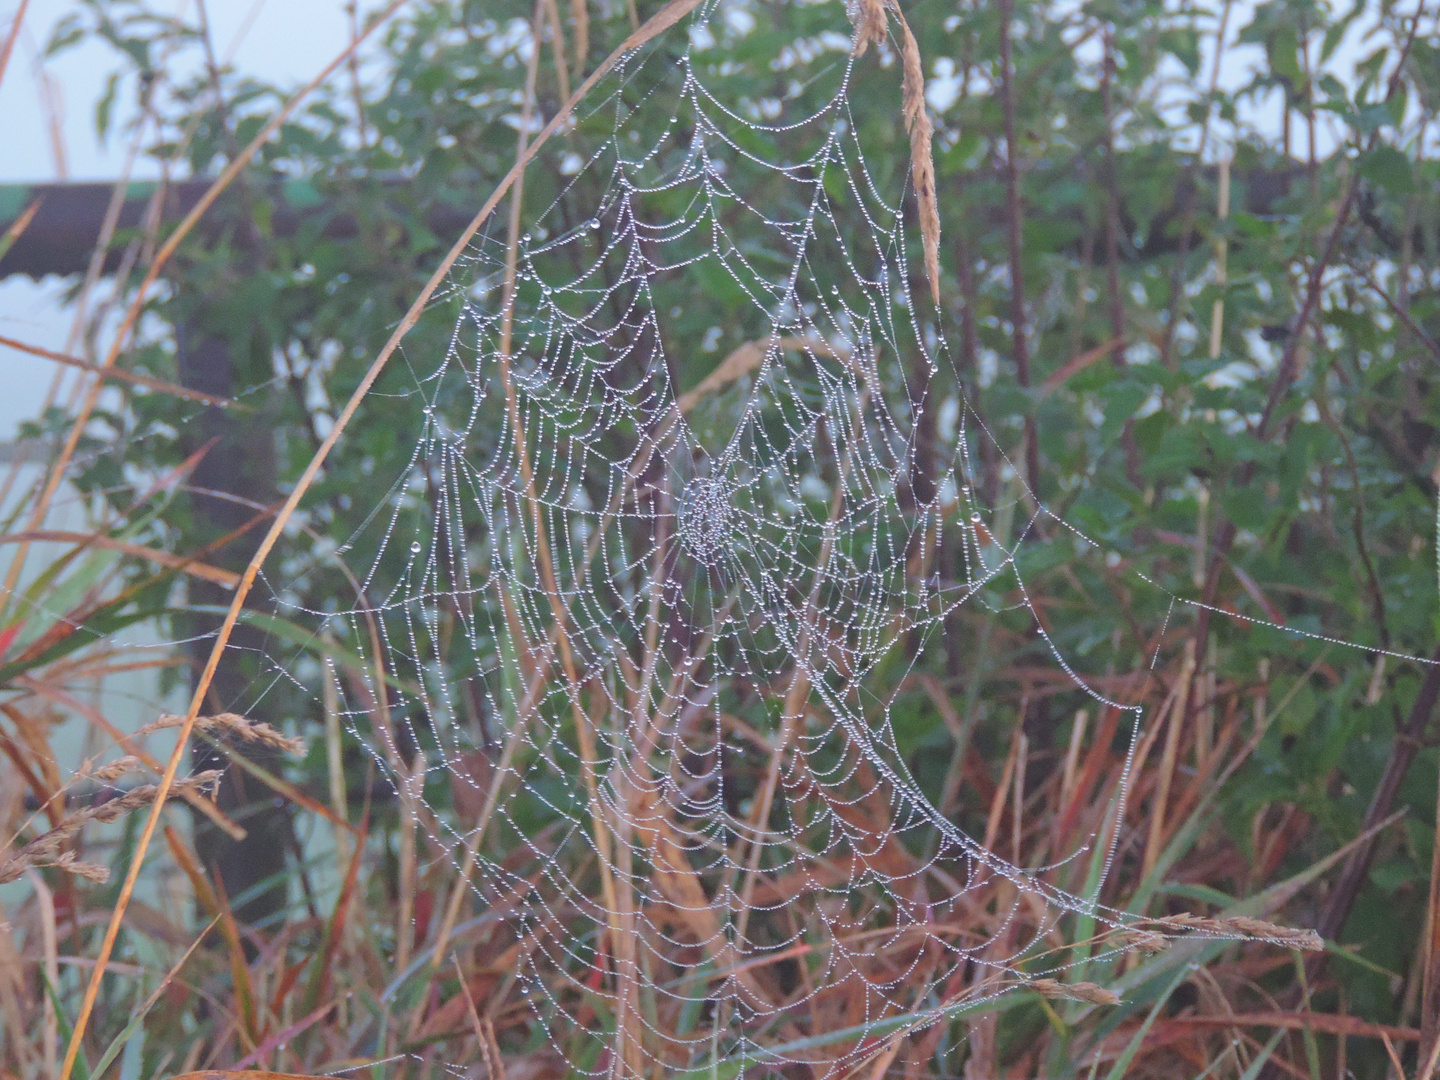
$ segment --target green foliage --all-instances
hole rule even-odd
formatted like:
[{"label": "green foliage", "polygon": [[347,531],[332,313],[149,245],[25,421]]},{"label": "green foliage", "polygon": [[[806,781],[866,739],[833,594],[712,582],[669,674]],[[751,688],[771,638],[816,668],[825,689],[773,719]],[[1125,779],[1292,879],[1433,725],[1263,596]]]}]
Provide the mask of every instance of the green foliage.
[{"label": "green foliage", "polygon": [[[1206,90],[1217,20],[1204,8],[1128,0],[1065,9],[1027,0],[1016,5],[1015,72],[1031,386],[1020,386],[1013,365],[1001,112],[996,93],[999,6],[921,0],[904,6],[928,65],[944,58],[960,81],[957,95],[936,114],[944,309],[925,318],[951,359],[928,390],[937,410],[982,417],[996,444],[980,450],[979,500],[1005,512],[1034,596],[1043,598],[1051,643],[1087,678],[1146,671],[1158,649],[1167,680],[1202,618],[1201,661],[1234,713],[1258,699],[1275,711],[1255,753],[1218,795],[1221,838],[1256,858],[1283,806],[1294,831],[1271,873],[1292,874],[1356,835],[1422,675],[1413,664],[1325,641],[1424,657],[1435,647],[1434,472],[1440,453],[1440,305],[1436,291],[1440,169],[1432,156],[1440,51],[1429,24],[1411,45],[1398,12],[1381,15],[1378,47],[1349,87],[1324,68],[1364,5],[1267,0],[1238,35],[1264,55],[1253,81],[1235,95]],[[340,77],[285,125],[243,176],[219,234],[186,242],[151,316],[228,344],[234,394],[275,440],[275,491],[287,491],[452,236],[514,160],[528,6],[511,0],[426,0],[394,22],[356,90]],[[370,567],[384,532],[370,526],[383,497],[410,470],[419,434],[413,370],[395,362],[382,377],[269,564],[272,660],[306,686],[352,642],[323,644],[299,615],[376,605],[405,574],[404,545],[390,546],[361,598],[339,565]],[[979,703],[976,739],[996,772],[1018,717],[1048,770],[1063,756],[1074,711],[1094,704],[1069,685],[1040,689],[1023,671],[1051,660],[1014,596],[999,596],[991,613],[958,616],[933,671],[954,699]],[[743,112],[781,99],[798,111],[824,100],[846,55],[820,36],[844,26],[836,5],[735,3],[757,27],[725,30],[695,54],[715,92]],[[1437,756],[1428,746],[1400,789],[1409,831],[1387,836],[1341,938],[1379,967],[1408,972],[1425,900]],[[163,94],[153,154],[209,176],[263,125],[283,93],[228,70],[215,87],[204,70]],[[527,175],[526,206],[558,204],[578,227],[598,200],[600,178],[569,168],[618,131],[649,146],[670,123],[667,84],[635,80],[581,110],[574,133],[545,147]],[[680,387],[693,388],[730,350],[764,333],[737,277],[712,258],[655,284]],[[80,482],[128,512],[153,475],[176,467],[193,448],[175,435],[197,419],[191,405],[140,394],[96,425],[113,454],[96,456]],[[160,46],[196,49],[195,33],[135,0],[87,0],[85,16],[56,28],[52,52],[92,34],[111,42],[124,64],[96,108],[97,128],[108,132],[121,94],[137,101]],[[893,189],[910,153],[897,108],[898,65],[864,62],[852,107],[877,185]],[[894,677],[896,734],[927,791],[945,783],[935,757],[955,736],[919,689]],[[1051,522],[1021,540],[1028,500],[1016,476],[1027,415],[1039,428],[1039,499],[1099,544],[1087,546]],[[1349,1007],[1380,1022],[1413,1022],[1383,973],[1346,969]],[[187,496],[156,511],[165,544],[182,553],[214,539]],[[444,353],[458,308],[454,297],[437,301],[403,346],[415,357]],[[278,685],[264,707],[312,727],[321,721],[315,693]],[[590,67],[630,29],[621,4],[592,15]],[[177,380],[176,351],[165,334],[130,357],[137,371]],[[1289,147],[1236,118],[1282,96]],[[1233,148],[1231,215],[1219,219],[1214,146]],[[1340,146],[1319,160],[1302,150],[1317,116],[1340,126]],[[1118,311],[1125,351],[1060,376],[1067,362],[1112,340]],[[793,212],[759,174],[743,195],[775,217]],[[425,529],[431,491],[402,507],[400,531]],[[826,186],[858,230],[863,210],[838,174]],[[560,98],[549,45],[537,97],[548,114]],[[482,659],[457,646],[445,654],[452,679],[473,675]],[[789,71],[770,69],[781,45],[816,43]],[[1213,561],[1215,618],[1171,599],[1198,600]],[[752,150],[774,160],[783,138],[755,129]],[[1218,356],[1209,353],[1212,304],[1225,305]],[[1317,310],[1302,317],[1309,275],[1324,279]],[[985,805],[961,806],[965,826],[983,834]],[[498,219],[476,241],[489,254],[504,244]],[[1241,878],[1211,884],[1239,895],[1269,883]],[[1218,240],[1229,245],[1223,286],[1212,272]],[[958,434],[942,422],[934,439],[953,454]],[[757,262],[763,250],[737,225],[738,244]],[[684,27],[653,47],[677,57]],[[705,403],[722,431],[726,397]],[[1179,93],[1180,107],[1160,107],[1161,85]],[[1110,75],[1094,46],[1112,42]],[[527,829],[547,825],[537,798]],[[1392,95],[1395,56],[1407,56]]]}]

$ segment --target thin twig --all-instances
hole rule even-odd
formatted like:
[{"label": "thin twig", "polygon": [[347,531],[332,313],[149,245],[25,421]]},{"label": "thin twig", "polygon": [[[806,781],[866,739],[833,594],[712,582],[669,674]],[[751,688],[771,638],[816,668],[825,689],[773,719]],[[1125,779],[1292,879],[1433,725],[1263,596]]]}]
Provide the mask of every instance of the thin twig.
[{"label": "thin twig", "polygon": [[[998,0],[1000,86],[1005,138],[1003,170],[1005,186],[1005,212],[1009,254],[1010,315],[1012,327],[1012,346],[1017,382],[1023,393],[1030,389],[1030,378],[1023,264],[1022,213],[1020,198],[1015,94],[1011,42],[1011,25],[1013,18],[1013,0]],[[1025,477],[1031,495],[1038,500],[1040,476],[1037,433],[1032,409],[1027,406],[1023,418]]]},{"label": "thin twig", "polygon": [[[1170,295],[1164,332],[1160,349],[1162,363],[1170,367],[1175,325],[1179,322],[1179,307],[1185,296],[1183,285],[1196,209],[1194,194],[1194,178],[1208,145],[1212,127],[1213,107],[1207,105],[1195,153],[1188,162],[1178,188],[1184,192],[1179,237],[1179,249],[1170,282]],[[1206,100],[1213,102],[1217,93],[1233,0],[1224,0],[1216,31],[1215,48]]]},{"label": "thin twig", "polygon": [[1396,1075],[1396,1080],[1406,1080],[1406,1074],[1388,1032],[1381,1031],[1380,1036]]},{"label": "thin twig", "polygon": [[1440,344],[1418,324],[1406,309],[1382,286],[1377,281],[1367,268],[1360,267],[1356,269],[1360,276],[1373,291],[1384,300],[1391,311],[1410,333],[1414,335],[1436,359],[1440,362]]}]

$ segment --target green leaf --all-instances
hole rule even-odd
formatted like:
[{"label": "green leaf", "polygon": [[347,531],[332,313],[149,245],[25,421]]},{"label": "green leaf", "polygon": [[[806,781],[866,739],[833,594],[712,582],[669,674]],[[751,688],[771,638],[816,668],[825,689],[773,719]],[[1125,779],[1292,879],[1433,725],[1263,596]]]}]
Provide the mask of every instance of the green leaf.
[{"label": "green leaf", "polygon": [[1296,29],[1292,26],[1284,26],[1278,29],[1267,44],[1267,51],[1273,72],[1286,80],[1293,86],[1297,86],[1304,81],[1304,73],[1299,61],[1298,54],[1299,43]]},{"label": "green leaf", "polygon": [[70,14],[61,18],[54,27],[44,49],[45,58],[56,56],[82,41],[86,33],[78,15]]},{"label": "green leaf", "polygon": [[1180,964],[1178,970],[1158,997],[1146,1018],[1133,1035],[1107,1075],[1107,1080],[1122,1080],[1126,1076],[1131,1062],[1169,998],[1183,981],[1191,975],[1189,965]]},{"label": "green leaf", "polygon": [[[1322,64],[1328,61],[1340,43],[1345,33],[1351,24],[1363,9],[1366,0],[1355,0],[1347,14],[1332,24],[1325,32],[1320,53],[1320,60]],[[1325,78],[1331,78],[1328,74]]]},{"label": "green leaf", "polygon": [[119,83],[119,73],[112,73],[108,78],[103,92],[95,107],[94,120],[96,133],[102,145],[106,144],[111,123],[113,107]]},{"label": "green leaf", "polygon": [[1358,171],[1364,178],[1394,194],[1404,195],[1413,193],[1416,189],[1411,162],[1400,150],[1388,145],[1382,145],[1360,159]]},{"label": "green leaf", "polygon": [[[58,993],[58,988],[53,985],[46,974],[43,965],[36,965],[36,969],[42,982],[46,996],[52,1004],[57,1022],[57,1026],[62,1042],[68,1043],[73,1035],[73,1027]],[[82,1045],[79,1047],[74,1066],[74,1074],[77,1080],[90,1080],[92,1074]]]}]

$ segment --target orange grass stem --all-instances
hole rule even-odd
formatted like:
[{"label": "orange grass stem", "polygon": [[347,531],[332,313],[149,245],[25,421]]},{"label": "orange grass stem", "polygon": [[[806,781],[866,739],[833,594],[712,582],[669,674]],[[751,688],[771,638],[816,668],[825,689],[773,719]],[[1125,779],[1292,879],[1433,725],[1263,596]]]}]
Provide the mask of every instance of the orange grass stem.
[{"label": "orange grass stem", "polygon": [[0,84],[2,84],[9,60],[21,29],[28,7],[28,0],[21,0],[4,43],[0,48]]},{"label": "orange grass stem", "polygon": [[122,381],[174,396],[221,407],[231,407],[236,404],[224,398],[181,386],[162,380],[117,368],[105,368],[69,354],[37,346],[0,334],[0,345],[22,353],[50,360],[56,363],[100,375],[102,380]]},{"label": "orange grass stem", "polygon": [[[298,481],[245,570],[194,693],[158,791],[139,837],[81,1004],[58,1080],[70,1080],[98,991],[144,859],[209,687],[258,571],[323,464],[405,335],[418,321],[428,301],[472,239],[540,149],[569,119],[577,105],[622,58],[675,24],[697,6],[701,0],[671,0],[606,58],[556,113],[498,185],[440,263],[372,363]],[[298,97],[317,85],[358,46],[363,34]],[[400,7],[401,0],[386,9],[386,18]]]}]

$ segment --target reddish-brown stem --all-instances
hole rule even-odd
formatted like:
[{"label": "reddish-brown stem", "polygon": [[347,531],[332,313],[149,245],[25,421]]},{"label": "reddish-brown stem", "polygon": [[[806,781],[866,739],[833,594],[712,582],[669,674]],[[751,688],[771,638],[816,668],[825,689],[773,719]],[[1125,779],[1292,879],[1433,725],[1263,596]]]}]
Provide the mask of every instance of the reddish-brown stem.
[{"label": "reddish-brown stem", "polygon": [[[1390,815],[1403,780],[1422,745],[1422,740],[1440,696],[1440,646],[1436,646],[1426,670],[1425,676],[1405,723],[1396,734],[1390,757],[1366,813],[1360,832],[1370,830]],[[1334,940],[1341,931],[1368,873],[1378,841],[1378,836],[1372,836],[1358,847],[1349,857],[1339,880],[1330,894],[1316,930],[1326,940]],[[1322,965],[1325,954],[1319,954],[1310,966],[1311,980]]]}]

